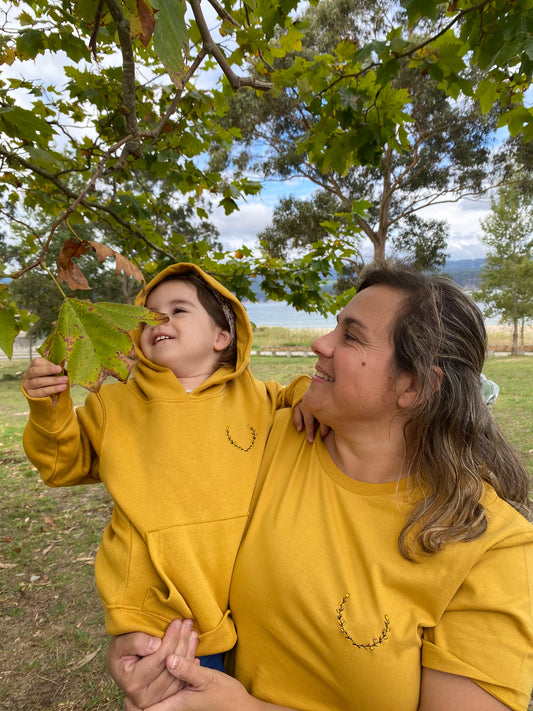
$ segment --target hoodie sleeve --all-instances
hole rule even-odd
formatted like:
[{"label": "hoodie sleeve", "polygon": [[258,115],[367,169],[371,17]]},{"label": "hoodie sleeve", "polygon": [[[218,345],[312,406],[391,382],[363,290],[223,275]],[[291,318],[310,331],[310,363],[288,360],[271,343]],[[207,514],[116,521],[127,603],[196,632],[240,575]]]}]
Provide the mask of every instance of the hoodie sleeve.
[{"label": "hoodie sleeve", "polygon": [[[103,423],[102,408],[99,400],[93,393],[88,396],[85,407],[75,409],[68,389],[54,399],[50,397],[38,398],[29,397],[23,387],[23,392],[28,401],[30,409],[29,420],[23,433],[23,446],[28,459],[34,464],[44,482],[50,486],[67,486],[99,482],[98,469],[98,456],[93,443],[95,435],[102,430]],[[83,418],[85,422],[91,422],[91,433],[82,425],[78,413],[82,410],[90,411],[90,417]]]},{"label": "hoodie sleeve", "polygon": [[301,401],[302,397],[309,387],[310,377],[306,375],[300,375],[292,383],[287,386],[282,386],[275,381],[269,381],[264,383],[270,398],[275,404],[275,409],[288,407],[292,407]]}]

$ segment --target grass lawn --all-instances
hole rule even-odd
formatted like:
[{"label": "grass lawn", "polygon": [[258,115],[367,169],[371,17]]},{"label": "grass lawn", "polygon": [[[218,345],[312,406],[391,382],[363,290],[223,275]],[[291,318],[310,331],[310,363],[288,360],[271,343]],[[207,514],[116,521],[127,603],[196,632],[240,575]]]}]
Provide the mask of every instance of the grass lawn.
[{"label": "grass lawn", "polygon": [[[0,484],[2,492],[2,514],[0,523],[0,711],[117,711],[123,708],[121,696],[104,671],[104,652],[107,644],[102,614],[93,579],[93,564],[100,536],[110,517],[110,501],[103,486],[50,489],[43,484],[23,453],[21,439],[27,416],[27,403],[20,391],[21,376],[29,361],[0,361]],[[529,471],[533,476],[533,357],[491,357],[484,372],[500,385],[500,396],[494,408],[495,417],[520,452]],[[252,357],[252,368],[257,377],[286,383],[302,372],[312,373],[315,359],[304,357],[259,357]],[[85,400],[86,391],[75,387],[73,395],[76,404]]]}]

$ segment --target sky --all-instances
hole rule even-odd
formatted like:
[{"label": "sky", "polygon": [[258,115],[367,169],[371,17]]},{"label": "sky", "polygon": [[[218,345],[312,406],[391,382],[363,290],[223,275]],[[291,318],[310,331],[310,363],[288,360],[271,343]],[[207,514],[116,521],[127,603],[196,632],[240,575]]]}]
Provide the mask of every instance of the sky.
[{"label": "sky", "polygon": [[[239,212],[226,216],[222,210],[215,210],[213,220],[225,245],[231,249],[236,249],[243,244],[253,245],[257,234],[270,224],[273,209],[278,200],[291,194],[304,198],[309,196],[316,186],[302,184],[271,182],[266,183],[260,195],[250,198],[241,204]],[[419,214],[425,218],[447,220],[450,226],[450,239],[447,250],[450,260],[483,258],[486,250],[480,240],[481,230],[480,221],[488,215],[490,208],[490,198],[486,196],[479,200],[463,199],[459,201],[433,206]],[[368,240],[363,246],[363,257],[370,258],[372,254],[372,246]]]},{"label": "sky", "polygon": [[[265,182],[261,193],[240,203],[240,210],[226,217],[222,209],[215,209],[212,220],[219,232],[225,249],[236,249],[244,244],[251,247],[256,243],[257,234],[270,224],[274,206],[280,198],[292,195],[299,197],[309,197],[316,187],[311,183],[301,180],[287,183],[276,181]],[[447,220],[450,226],[450,239],[447,250],[451,260],[472,259],[484,256],[485,251],[480,239],[481,230],[480,221],[489,213],[491,199],[487,196],[479,200],[463,199],[457,202],[434,206],[419,215],[424,217]],[[65,80],[60,59],[56,56],[52,58],[40,58],[30,66],[27,62],[24,66],[24,78],[59,85]],[[3,73],[15,76],[20,69],[16,62],[11,68],[3,67]],[[371,244],[368,242],[363,245],[363,256],[369,258],[372,254]],[[0,0],[0,12],[8,4]]]}]

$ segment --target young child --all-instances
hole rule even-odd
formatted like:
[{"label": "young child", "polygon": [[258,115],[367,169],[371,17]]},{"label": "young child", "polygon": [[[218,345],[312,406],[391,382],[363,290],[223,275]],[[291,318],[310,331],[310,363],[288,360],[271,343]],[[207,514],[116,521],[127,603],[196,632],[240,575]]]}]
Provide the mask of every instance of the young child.
[{"label": "young child", "polygon": [[84,406],[73,409],[68,380],[59,367],[39,357],[24,374],[23,390],[30,404],[30,417],[24,433],[24,450],[48,486],[64,486],[104,482],[114,501],[111,521],[105,530],[95,563],[96,585],[103,604],[107,632],[113,636],[136,630],[161,636],[173,618],[192,618],[199,633],[198,654],[210,658],[201,662],[221,669],[222,653],[234,646],[236,636],[228,605],[229,587],[234,561],[248,515],[248,507],[275,409],[296,404],[307,388],[309,379],[303,375],[285,389],[275,382],[260,382],[248,370],[253,333],[244,307],[228,290],[193,264],[181,263],[167,268],[153,279],[135,302],[168,315],[169,321],[153,327],[142,325],[134,336],[138,360],[127,383],[104,384],[98,393],[89,393]]}]

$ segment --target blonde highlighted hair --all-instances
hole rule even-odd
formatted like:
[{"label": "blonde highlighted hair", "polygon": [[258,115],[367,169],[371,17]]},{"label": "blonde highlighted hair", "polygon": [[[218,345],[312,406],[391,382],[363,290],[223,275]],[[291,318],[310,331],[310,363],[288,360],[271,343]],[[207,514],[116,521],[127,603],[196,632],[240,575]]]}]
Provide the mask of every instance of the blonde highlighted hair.
[{"label": "blonde highlighted hair", "polygon": [[373,285],[386,285],[404,292],[405,296],[392,327],[395,367],[417,377],[418,395],[405,430],[410,476],[426,496],[414,506],[400,536],[399,547],[405,558],[413,558],[417,551],[432,555],[449,542],[475,539],[486,530],[487,522],[481,499],[485,482],[491,485],[499,496],[528,518],[530,514],[529,479],[517,454],[503,435],[482,395],[481,374],[486,354],[487,338],[483,317],[478,307],[456,283],[443,276],[422,274],[400,263],[376,262],[362,270],[357,286],[357,292]]}]

